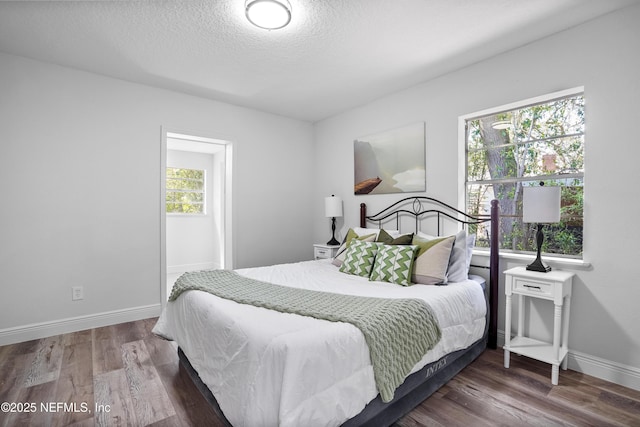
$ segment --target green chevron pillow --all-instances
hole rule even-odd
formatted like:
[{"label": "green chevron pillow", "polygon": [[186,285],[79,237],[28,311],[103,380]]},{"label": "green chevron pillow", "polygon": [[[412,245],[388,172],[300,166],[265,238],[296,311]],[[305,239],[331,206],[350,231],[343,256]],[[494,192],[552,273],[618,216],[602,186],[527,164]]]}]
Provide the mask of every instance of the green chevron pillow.
[{"label": "green chevron pillow", "polygon": [[349,274],[365,277],[369,277],[380,243],[362,241],[357,239],[353,239],[345,251],[345,257],[343,262],[339,269],[339,271]]},{"label": "green chevron pillow", "polygon": [[379,250],[370,276],[370,280],[375,281],[383,281],[405,286],[411,285],[411,275],[413,263],[418,246],[414,245],[384,245]]},{"label": "green chevron pillow", "polygon": [[[344,261],[346,250],[350,244],[352,240],[357,239],[359,240],[372,242],[375,241],[377,235],[375,232],[361,235],[358,235],[356,230],[349,229],[345,238],[343,242],[339,248],[332,262],[336,266],[340,267]],[[366,229],[359,229],[359,231],[363,231]]]}]

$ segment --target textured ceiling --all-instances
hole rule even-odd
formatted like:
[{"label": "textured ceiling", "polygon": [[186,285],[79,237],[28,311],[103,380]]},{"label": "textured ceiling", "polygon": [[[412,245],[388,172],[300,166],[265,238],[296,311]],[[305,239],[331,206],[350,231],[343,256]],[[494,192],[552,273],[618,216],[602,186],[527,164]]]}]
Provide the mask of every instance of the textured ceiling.
[{"label": "textured ceiling", "polygon": [[216,0],[170,1],[0,1],[0,51],[123,79],[179,91],[309,121],[316,121],[570,27],[640,0],[289,0],[292,6],[292,23],[284,29],[268,31],[252,26],[244,16],[244,0]]}]

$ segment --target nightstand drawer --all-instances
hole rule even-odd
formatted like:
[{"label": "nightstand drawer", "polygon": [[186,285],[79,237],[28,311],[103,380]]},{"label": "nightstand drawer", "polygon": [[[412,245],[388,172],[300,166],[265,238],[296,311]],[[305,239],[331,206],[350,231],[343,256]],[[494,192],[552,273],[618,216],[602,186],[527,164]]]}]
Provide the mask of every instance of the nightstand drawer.
[{"label": "nightstand drawer", "polygon": [[329,259],[335,257],[339,246],[329,245],[318,244],[314,244],[314,259]]},{"label": "nightstand drawer", "polygon": [[328,258],[332,257],[332,252],[334,252],[330,249],[324,248],[315,248],[315,258]]},{"label": "nightstand drawer", "polygon": [[552,297],[553,293],[553,285],[552,283],[529,280],[519,278],[515,277],[513,285],[513,293],[519,293],[538,296],[545,296]]}]

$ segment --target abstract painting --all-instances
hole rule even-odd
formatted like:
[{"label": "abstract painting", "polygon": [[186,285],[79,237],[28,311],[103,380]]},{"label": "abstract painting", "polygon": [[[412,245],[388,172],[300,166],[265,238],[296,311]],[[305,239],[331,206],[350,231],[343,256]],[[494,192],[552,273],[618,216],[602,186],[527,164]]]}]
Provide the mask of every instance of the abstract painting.
[{"label": "abstract painting", "polygon": [[422,192],[426,190],[425,123],[421,122],[385,132],[359,138],[354,141],[354,194],[379,194],[413,192]]}]

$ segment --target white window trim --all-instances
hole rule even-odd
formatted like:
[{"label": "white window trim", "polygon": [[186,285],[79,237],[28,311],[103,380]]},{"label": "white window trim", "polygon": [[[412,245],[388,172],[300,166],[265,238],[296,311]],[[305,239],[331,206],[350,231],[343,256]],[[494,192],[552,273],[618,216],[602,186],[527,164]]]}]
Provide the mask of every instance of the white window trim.
[{"label": "white window trim", "polygon": [[[557,99],[575,96],[585,92],[584,86],[580,86],[514,102],[459,116],[458,121],[458,209],[464,212],[466,212],[466,139],[466,122],[473,119],[516,109],[524,106],[548,102]],[[591,263],[587,261],[587,254],[583,243],[583,250],[581,258],[568,258],[545,255],[543,257],[545,261],[549,261],[551,264],[578,267],[590,268]],[[536,257],[526,253],[519,253],[500,251],[500,259],[525,260],[530,261]],[[480,249],[474,249],[473,254],[480,256],[488,256],[488,251]]]},{"label": "white window trim", "polygon": [[[574,258],[569,258],[544,255],[542,257],[544,263],[555,267],[574,268],[582,268],[587,269],[591,267],[592,263],[584,259]],[[499,255],[500,260],[522,261],[524,263],[531,263],[535,258],[536,254],[508,252],[502,250]],[[489,257],[489,250],[486,248],[473,249],[473,256],[486,258],[486,262],[488,263]]]}]

